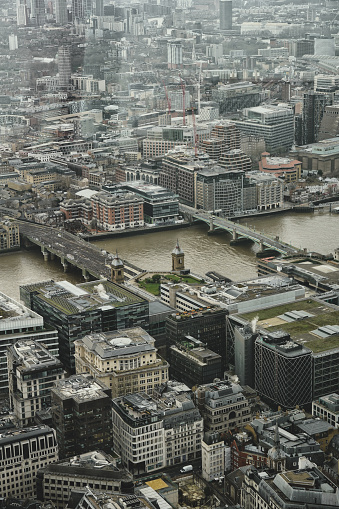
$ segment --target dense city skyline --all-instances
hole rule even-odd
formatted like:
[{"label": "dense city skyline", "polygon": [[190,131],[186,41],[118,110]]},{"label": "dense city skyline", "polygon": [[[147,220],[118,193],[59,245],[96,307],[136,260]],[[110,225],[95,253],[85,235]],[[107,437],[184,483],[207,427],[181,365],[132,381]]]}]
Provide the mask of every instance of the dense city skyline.
[{"label": "dense city skyline", "polygon": [[0,0],[0,504],[1,508],[70,509],[178,509],[218,507],[240,509],[335,508],[339,506],[339,251],[337,222],[339,217],[339,0],[288,1],[260,0],[153,0],[134,2],[123,0]]}]

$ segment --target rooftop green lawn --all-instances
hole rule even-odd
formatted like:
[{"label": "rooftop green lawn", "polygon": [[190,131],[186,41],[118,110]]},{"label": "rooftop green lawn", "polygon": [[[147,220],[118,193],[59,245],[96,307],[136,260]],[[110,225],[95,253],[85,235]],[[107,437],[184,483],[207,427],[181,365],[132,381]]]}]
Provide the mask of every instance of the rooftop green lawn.
[{"label": "rooftop green lawn", "polygon": [[337,348],[339,347],[339,336],[337,335],[335,336],[331,336],[327,338],[322,338],[316,339],[309,341],[306,343],[304,343],[304,346],[311,349],[314,353],[318,353],[324,351],[332,349]]},{"label": "rooftop green lawn", "polygon": [[298,311],[303,310],[312,313],[312,309],[319,308],[320,304],[312,300],[303,300],[294,302],[259,310],[241,315],[243,319],[250,321],[256,318],[260,321],[270,319],[291,311]]},{"label": "rooftop green lawn", "polygon": [[148,283],[145,281],[139,281],[139,286],[144,289],[148,292],[156,296],[159,296],[160,294],[160,283]]}]

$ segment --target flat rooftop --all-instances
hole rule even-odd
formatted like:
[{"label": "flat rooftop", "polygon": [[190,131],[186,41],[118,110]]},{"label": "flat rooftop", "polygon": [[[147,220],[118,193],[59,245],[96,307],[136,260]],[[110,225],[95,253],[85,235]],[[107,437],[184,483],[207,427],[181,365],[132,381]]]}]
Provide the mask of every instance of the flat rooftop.
[{"label": "flat rooftop", "polygon": [[20,303],[12,299],[6,295],[0,292],[0,331],[11,330],[18,328],[26,327],[43,326],[43,318],[39,315],[33,311],[26,307]]},{"label": "flat rooftop", "polygon": [[97,400],[110,397],[104,392],[104,386],[97,381],[90,377],[87,377],[83,375],[73,375],[66,379],[57,381],[53,389],[54,392],[62,399],[73,399],[78,402]]},{"label": "flat rooftop", "polygon": [[18,358],[22,363],[22,368],[31,370],[34,369],[46,368],[57,365],[62,366],[61,362],[39,343],[29,339],[17,341],[12,347],[16,354]]},{"label": "flat rooftop", "polygon": [[239,315],[247,321],[257,320],[257,327],[261,330],[266,330],[270,333],[275,331],[282,330],[290,335],[292,340],[312,350],[315,354],[324,352],[332,349],[339,348],[339,328],[336,327],[339,322],[339,307],[321,302],[311,299],[304,299],[298,301]]},{"label": "flat rooftop", "polygon": [[319,261],[309,258],[301,257],[293,259],[285,258],[286,259],[277,258],[267,259],[268,266],[278,267],[281,268],[282,272],[288,274],[297,274],[306,280],[312,279],[324,283],[333,284],[339,284],[339,264],[329,263]]},{"label": "flat rooftop", "polygon": [[125,329],[122,331],[115,331],[104,333],[96,333],[85,336],[82,340],[77,340],[83,343],[85,347],[94,352],[102,358],[113,358],[145,352],[156,352],[154,345],[155,341],[153,337],[148,334],[145,330],[140,327],[134,327],[136,328]]},{"label": "flat rooftop", "polygon": [[98,309],[106,310],[110,308],[116,308],[138,303],[145,302],[145,299],[133,293],[121,286],[106,280],[95,281],[78,285],[74,285],[66,281],[60,281],[58,282],[50,281],[24,286],[25,290],[31,292],[35,291],[39,296],[39,298],[67,315],[71,315],[93,310]]}]

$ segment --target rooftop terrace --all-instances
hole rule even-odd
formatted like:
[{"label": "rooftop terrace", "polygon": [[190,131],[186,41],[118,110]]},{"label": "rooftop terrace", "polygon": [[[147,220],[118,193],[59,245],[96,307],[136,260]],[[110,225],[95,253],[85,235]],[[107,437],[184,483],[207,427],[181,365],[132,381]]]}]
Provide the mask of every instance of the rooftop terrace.
[{"label": "rooftop terrace", "polygon": [[292,340],[297,342],[310,349],[315,353],[324,352],[335,348],[339,348],[339,328],[336,327],[339,322],[339,306],[330,305],[311,299],[299,301],[272,307],[241,315],[242,318],[248,321],[257,320],[257,324],[258,328],[267,330],[270,332],[282,330],[290,335]]}]

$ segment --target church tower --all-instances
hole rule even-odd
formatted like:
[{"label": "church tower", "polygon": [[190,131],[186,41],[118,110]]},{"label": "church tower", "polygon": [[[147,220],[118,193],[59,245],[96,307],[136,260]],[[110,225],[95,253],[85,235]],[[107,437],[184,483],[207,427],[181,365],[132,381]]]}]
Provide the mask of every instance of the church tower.
[{"label": "church tower", "polygon": [[111,280],[116,283],[124,283],[124,266],[123,261],[119,258],[117,250],[115,254],[111,263]]},{"label": "church tower", "polygon": [[180,247],[179,245],[178,238],[177,241],[176,246],[172,252],[172,271],[176,271],[175,272],[179,271],[184,270],[185,266],[184,265],[184,253]]},{"label": "church tower", "polygon": [[286,456],[285,452],[281,449],[280,444],[278,421],[276,421],[275,432],[275,445],[269,450],[267,455],[268,457],[268,466],[277,472],[281,472],[285,470],[286,460]]}]

